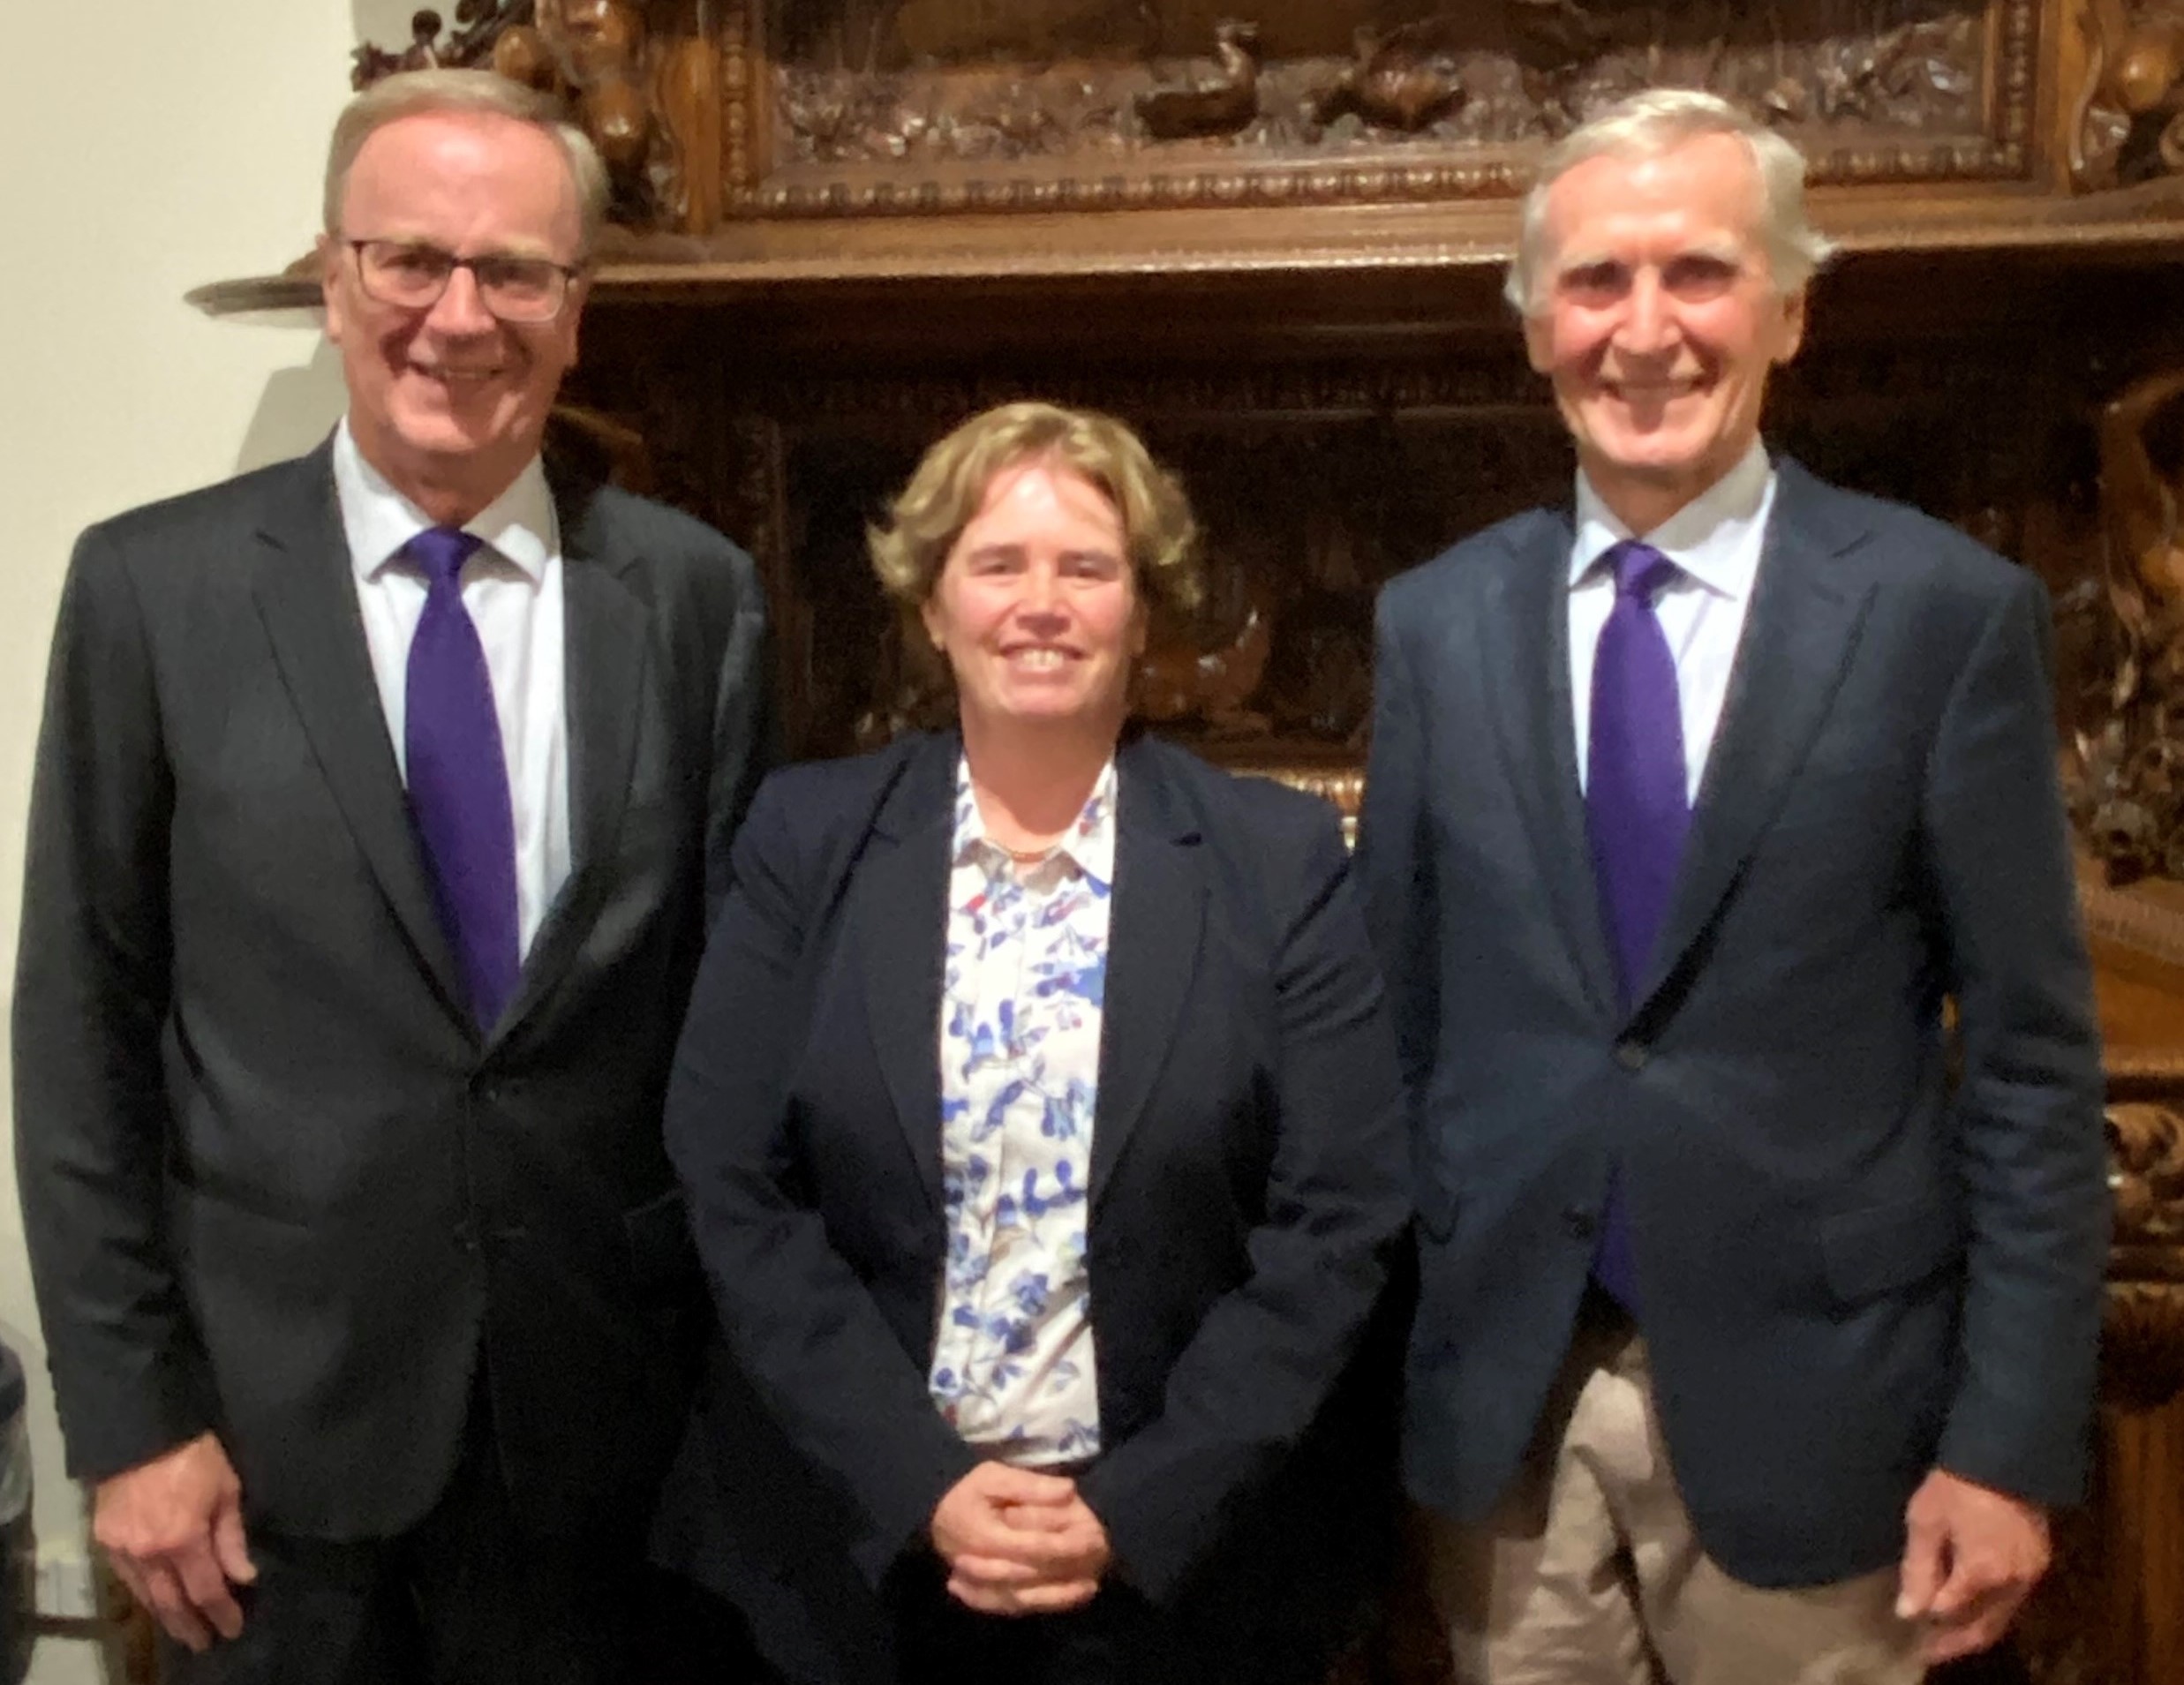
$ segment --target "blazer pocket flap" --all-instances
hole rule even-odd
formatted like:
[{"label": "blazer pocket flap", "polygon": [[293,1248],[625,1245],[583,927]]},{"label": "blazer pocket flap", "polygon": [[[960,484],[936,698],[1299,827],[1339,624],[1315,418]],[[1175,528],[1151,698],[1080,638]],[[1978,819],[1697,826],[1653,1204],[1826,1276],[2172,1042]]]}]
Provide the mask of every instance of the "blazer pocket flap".
[{"label": "blazer pocket flap", "polygon": [[641,1290],[663,1292],[688,1285],[698,1274],[701,1266],[689,1231],[682,1193],[678,1190],[672,1190],[624,1213],[623,1222],[634,1274]]},{"label": "blazer pocket flap", "polygon": [[1840,1214],[1823,1220],[1821,1243],[1828,1286],[1841,1303],[1853,1304],[1894,1290],[1915,1285],[1957,1264],[1962,1246],[1955,1215],[1940,1201],[1924,1199],[1895,1202]]}]

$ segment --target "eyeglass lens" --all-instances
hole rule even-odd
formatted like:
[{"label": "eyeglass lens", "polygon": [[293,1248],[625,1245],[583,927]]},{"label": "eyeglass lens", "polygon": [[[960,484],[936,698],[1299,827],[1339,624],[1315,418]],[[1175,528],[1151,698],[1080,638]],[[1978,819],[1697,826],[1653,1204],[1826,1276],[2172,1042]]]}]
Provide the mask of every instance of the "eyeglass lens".
[{"label": "eyeglass lens", "polygon": [[386,241],[357,242],[361,272],[369,293],[382,302],[411,308],[427,307],[441,297],[457,267],[471,268],[483,302],[495,317],[513,321],[548,320],[559,312],[566,286],[566,271],[552,260],[493,252],[459,260],[451,253],[432,245]]}]

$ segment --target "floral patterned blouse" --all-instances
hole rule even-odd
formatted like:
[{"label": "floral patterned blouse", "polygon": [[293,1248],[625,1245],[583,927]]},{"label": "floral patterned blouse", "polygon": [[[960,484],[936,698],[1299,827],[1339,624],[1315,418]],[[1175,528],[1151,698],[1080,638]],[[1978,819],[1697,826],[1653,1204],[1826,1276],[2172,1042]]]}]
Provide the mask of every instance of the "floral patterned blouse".
[{"label": "floral patterned blouse", "polygon": [[965,1439],[1023,1467],[1081,1461],[1099,1450],[1096,1376],[1086,1264],[1087,1185],[1097,1082],[1114,854],[1115,767],[1108,763],[1075,823],[1047,860],[1022,867],[987,837],[964,763],[959,768],[941,1017],[942,1170],[948,1246],[930,1389],[942,1413]]}]

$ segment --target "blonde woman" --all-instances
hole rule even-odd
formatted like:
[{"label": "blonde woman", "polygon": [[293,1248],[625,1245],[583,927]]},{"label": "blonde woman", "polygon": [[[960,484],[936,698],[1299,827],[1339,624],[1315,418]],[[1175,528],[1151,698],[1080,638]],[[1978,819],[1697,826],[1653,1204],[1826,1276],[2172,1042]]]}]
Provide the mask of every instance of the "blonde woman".
[{"label": "blonde woman", "polygon": [[764,786],[736,846],[734,891],[713,934],[678,1057],[666,1125],[726,1335],[682,1504],[685,1563],[742,1603],[775,1660],[800,1678],[1156,1681],[1308,1677],[1318,1669],[1370,1540],[1372,1444],[1330,1415],[1408,1215],[1394,1049],[1334,813],[1306,796],[1221,771],[1128,727],[1129,677],[1152,617],[1194,595],[1194,524],[1180,492],[1119,422],[1041,404],[1014,404],[973,418],[931,449],[870,541],[878,577],[953,684],[959,724],[857,759],[790,769]]}]

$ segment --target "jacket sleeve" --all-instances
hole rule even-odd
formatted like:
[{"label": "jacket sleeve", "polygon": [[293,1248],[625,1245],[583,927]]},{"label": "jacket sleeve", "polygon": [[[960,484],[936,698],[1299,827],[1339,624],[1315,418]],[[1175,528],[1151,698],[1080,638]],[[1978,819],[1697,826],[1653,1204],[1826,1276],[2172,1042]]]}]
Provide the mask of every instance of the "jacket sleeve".
[{"label": "jacket sleeve", "polygon": [[824,1219],[798,1188],[789,1138],[788,1075],[806,1041],[809,988],[804,952],[837,876],[819,847],[797,835],[779,779],[762,787],[734,847],[734,883],[709,941],[671,1078],[666,1115],[666,1140],[689,1199],[692,1226],[731,1351],[795,1444],[817,1469],[831,1476],[869,1524],[854,1546],[860,1570],[877,1586],[903,1550],[922,1534],[938,1500],[977,1460],[932,1406],[924,1375],[907,1358],[865,1286],[831,1245]]},{"label": "jacket sleeve", "polygon": [[2041,1503],[2074,1501],[2085,1478],[2110,1214],[2102,1114],[2103,1079],[2090,982],[2054,756],[2045,595],[2036,578],[2022,574],[1991,613],[1950,696],[1932,748],[1924,799],[1924,830],[1948,986],[1957,1004],[1963,1067],[1954,1101],[1953,1132],[1966,1223],[1962,1375],[1947,1420],[1938,1461],[1955,1473]]},{"label": "jacket sleeve", "polygon": [[169,1119],[160,1047],[169,1012],[169,834],[173,797],[151,651],[133,580],[116,543],[96,528],[79,542],[64,587],[49,673],[45,712],[35,761],[12,1025],[17,1169],[33,1274],[73,1477],[95,1481],[141,1463],[215,1425],[211,1381],[163,1232],[162,1161]]},{"label": "jacket sleeve", "polygon": [[1213,1305],[1169,1373],[1159,1416],[1096,1463],[1081,1483],[1087,1501],[1105,1523],[1121,1573],[1157,1602],[1178,1593],[1233,1515],[1237,1497],[1264,1481],[1306,1433],[1351,1359],[1386,1282],[1390,1252],[1407,1220],[1400,1082],[1377,969],[1351,885],[1349,862],[1331,816],[1315,829],[1299,869],[1274,893],[1280,930],[1271,979],[1278,1081],[1267,1099],[1277,1134],[1261,1220],[1246,1238],[1250,1275]]},{"label": "jacket sleeve", "polygon": [[1376,617],[1374,711],[1367,775],[1359,831],[1357,860],[1367,922],[1387,980],[1392,1019],[1405,1083],[1414,1096],[1423,1093],[1436,1058],[1439,1015],[1439,936],[1432,852],[1427,839],[1423,737],[1415,685],[1389,601],[1383,594]]},{"label": "jacket sleeve", "polygon": [[712,754],[707,799],[704,902],[708,929],[718,914],[732,876],[731,846],[759,783],[780,758],[764,592],[750,559],[740,551],[731,551],[734,599],[729,631],[717,673],[712,734]]}]

